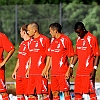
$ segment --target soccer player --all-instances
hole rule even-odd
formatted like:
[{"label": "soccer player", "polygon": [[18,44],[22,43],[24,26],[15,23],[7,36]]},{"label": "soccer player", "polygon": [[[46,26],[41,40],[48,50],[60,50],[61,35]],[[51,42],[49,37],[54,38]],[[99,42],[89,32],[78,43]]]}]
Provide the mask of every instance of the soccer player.
[{"label": "soccer player", "polygon": [[22,37],[24,39],[21,43],[19,47],[18,57],[14,71],[12,75],[12,78],[15,79],[16,79],[16,90],[17,100],[25,100],[25,99],[24,95],[26,95],[27,84],[28,80],[26,77],[26,71],[28,67],[29,61],[29,46],[31,39],[28,35],[27,32],[27,26],[29,25],[23,25],[20,30],[21,39]]},{"label": "soccer player", "polygon": [[76,52],[73,60],[71,65],[70,66],[70,72],[72,73],[74,65],[75,65],[78,60],[78,65],[75,81],[75,91],[74,89],[75,95],[75,100],[82,100],[82,96],[84,92],[84,94],[89,94],[90,96],[90,100],[97,100],[95,90],[95,81],[96,71],[98,66],[99,58],[99,50],[97,38],[89,31],[87,31],[83,23],[81,22],[77,22],[75,25],[74,29],[78,36],[76,43]]},{"label": "soccer player", "polygon": [[[61,32],[62,28],[60,24],[58,23],[53,23],[51,24],[50,24],[49,28],[51,36],[52,36],[50,48],[50,54],[49,54],[51,57],[51,62],[50,60],[51,64],[51,89],[53,96],[53,100],[60,100],[59,94],[60,92],[64,92],[64,96],[65,100],[71,100],[71,98],[69,90],[70,87],[68,86],[70,85],[69,82],[69,74],[68,76],[69,70],[68,71],[69,67],[68,57],[70,60],[70,64],[73,59],[74,54],[74,50],[72,44],[72,42],[69,37],[65,35]],[[47,69],[49,69],[48,67]]]},{"label": "soccer player", "polygon": [[49,38],[48,38],[39,32],[39,26],[36,22],[32,22],[34,23],[30,23],[28,26],[28,30],[27,31],[29,35],[29,36],[33,38],[32,42],[31,42],[29,47],[31,60],[31,66],[29,66],[29,68],[27,69],[29,69],[26,74],[28,75],[29,73],[28,89],[28,96],[29,94],[28,100],[36,100],[36,99],[34,95],[34,91],[37,91],[35,92],[38,96],[38,100],[40,100],[39,96],[40,98],[43,94],[43,100],[49,100],[48,91],[48,87],[47,89],[48,84],[48,80],[42,76],[42,71],[45,70],[45,67],[48,66],[49,62],[49,58],[47,52],[48,54],[48,49],[50,45],[50,43]]},{"label": "soccer player", "polygon": [[[9,99],[6,88],[5,83],[5,66],[6,62],[7,62],[14,52],[15,50],[14,46],[5,34],[0,32],[0,93],[2,96],[2,100],[9,100]],[[7,53],[7,56],[5,58],[3,57],[4,49]]]}]

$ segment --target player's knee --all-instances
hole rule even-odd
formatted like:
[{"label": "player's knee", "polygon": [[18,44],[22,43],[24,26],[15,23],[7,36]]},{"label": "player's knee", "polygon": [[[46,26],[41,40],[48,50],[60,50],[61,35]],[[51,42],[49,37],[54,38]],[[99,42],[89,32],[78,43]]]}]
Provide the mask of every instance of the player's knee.
[{"label": "player's knee", "polygon": [[69,91],[65,91],[64,94],[65,97],[70,96],[70,92]]},{"label": "player's knee", "polygon": [[52,91],[53,97],[55,97],[59,95],[59,92],[57,91]]},{"label": "player's knee", "polygon": [[34,97],[36,96],[32,95],[27,96],[30,98],[36,98]]}]

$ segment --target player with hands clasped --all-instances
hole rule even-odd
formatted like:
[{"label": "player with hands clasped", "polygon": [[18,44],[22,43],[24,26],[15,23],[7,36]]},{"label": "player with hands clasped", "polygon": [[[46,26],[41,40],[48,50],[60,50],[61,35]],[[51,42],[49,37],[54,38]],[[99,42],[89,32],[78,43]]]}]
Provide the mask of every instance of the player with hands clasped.
[{"label": "player with hands clasped", "polygon": [[90,100],[97,100],[95,90],[95,80],[96,72],[99,60],[99,50],[97,38],[92,34],[90,33],[92,32],[87,31],[83,23],[82,22],[78,22],[76,23],[74,28],[76,33],[77,33],[78,37],[76,41],[76,49],[74,58],[72,62],[72,64],[70,64],[70,74],[72,74],[73,68],[77,61],[78,61],[78,66],[76,74],[75,83],[75,90],[74,88],[75,96],[75,100],[82,100],[82,95],[85,94],[89,94],[90,98]]}]

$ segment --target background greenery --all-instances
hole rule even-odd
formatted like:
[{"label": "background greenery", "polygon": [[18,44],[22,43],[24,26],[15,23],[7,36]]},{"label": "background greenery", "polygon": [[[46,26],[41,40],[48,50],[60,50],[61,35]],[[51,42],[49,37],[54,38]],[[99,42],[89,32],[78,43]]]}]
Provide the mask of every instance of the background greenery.
[{"label": "background greenery", "polygon": [[[15,38],[16,38],[15,34],[16,34],[14,26],[16,24],[15,21],[15,8],[17,7],[18,12],[16,13],[18,14],[17,18],[18,18],[17,28],[18,34],[20,29],[20,28],[22,25],[26,23],[27,24],[33,21],[37,21],[39,23],[40,27],[40,31],[49,37],[50,37],[48,28],[50,23],[55,22],[59,22],[59,4],[62,3],[62,16],[61,21],[62,19],[63,32],[70,37],[73,43],[73,45],[75,45],[76,35],[74,32],[74,25],[77,21],[81,21],[84,22],[85,25],[87,30],[89,30],[97,37],[99,42],[100,42],[100,8],[99,3],[100,5],[100,0],[0,0],[0,31],[4,32],[9,38],[15,46],[16,50],[10,60],[7,62],[6,67],[6,81],[14,81],[11,77],[11,75],[13,71],[16,64],[18,51],[18,47],[20,43],[23,40],[20,38],[20,34],[19,33],[18,35],[18,41],[16,45],[15,42]],[[96,81],[99,82],[100,82],[100,63],[97,72]],[[76,67],[75,67],[74,71],[74,75],[75,75]],[[71,79],[71,81],[74,81],[74,79]],[[7,53],[3,54],[6,55],[6,54]],[[15,6],[16,5],[18,6]]]}]

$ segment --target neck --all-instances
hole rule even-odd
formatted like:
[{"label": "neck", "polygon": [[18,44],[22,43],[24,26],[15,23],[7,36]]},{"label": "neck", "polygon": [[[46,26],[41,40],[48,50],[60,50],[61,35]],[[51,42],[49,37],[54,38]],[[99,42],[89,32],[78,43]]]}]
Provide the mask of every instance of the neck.
[{"label": "neck", "polygon": [[61,35],[61,33],[57,33],[55,37],[55,38],[59,38]]},{"label": "neck", "polygon": [[40,35],[40,33],[38,32],[32,37],[34,38],[38,38]]},{"label": "neck", "polygon": [[24,41],[26,41],[30,39],[29,35],[28,37],[27,35],[25,38],[24,36]]}]

